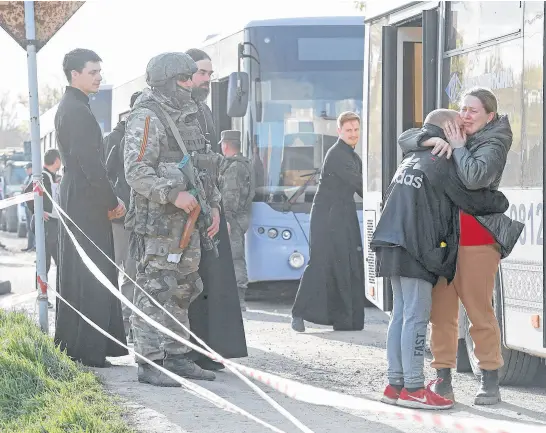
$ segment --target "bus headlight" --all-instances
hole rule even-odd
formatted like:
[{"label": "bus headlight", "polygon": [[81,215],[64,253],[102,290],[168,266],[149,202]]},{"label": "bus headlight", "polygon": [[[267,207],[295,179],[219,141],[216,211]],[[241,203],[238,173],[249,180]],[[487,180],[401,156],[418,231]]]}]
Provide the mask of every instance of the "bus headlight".
[{"label": "bus headlight", "polygon": [[276,238],[278,236],[278,232],[277,229],[273,228],[270,228],[268,231],[268,237],[272,239]]},{"label": "bus headlight", "polygon": [[290,231],[288,230],[284,230],[282,233],[282,237],[284,240],[288,240],[291,239],[292,235]]},{"label": "bus headlight", "polygon": [[304,257],[301,253],[297,252],[293,252],[289,257],[289,264],[292,268],[297,269],[301,268],[304,264],[305,262]]}]

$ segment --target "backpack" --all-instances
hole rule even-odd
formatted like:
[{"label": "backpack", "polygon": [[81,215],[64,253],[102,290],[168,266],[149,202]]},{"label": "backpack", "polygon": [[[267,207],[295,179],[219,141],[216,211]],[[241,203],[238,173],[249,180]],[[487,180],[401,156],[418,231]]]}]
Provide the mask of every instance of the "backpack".
[{"label": "backpack", "polygon": [[[106,160],[106,166],[108,177],[113,187],[114,192],[124,203],[128,208],[130,199],[131,189],[126,180],[124,168],[124,152],[125,138],[123,133],[121,140],[111,143],[110,143],[115,137],[111,134],[106,137],[109,150]],[[112,221],[117,222],[123,221],[123,217]],[[123,123],[123,132],[125,132],[125,123]]]}]

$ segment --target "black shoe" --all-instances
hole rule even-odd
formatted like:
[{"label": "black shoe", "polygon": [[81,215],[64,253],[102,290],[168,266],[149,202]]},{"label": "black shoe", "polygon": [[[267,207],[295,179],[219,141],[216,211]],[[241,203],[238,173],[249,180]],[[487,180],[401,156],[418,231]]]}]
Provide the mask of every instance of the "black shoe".
[{"label": "black shoe", "polygon": [[205,370],[198,366],[194,361],[189,359],[184,355],[177,355],[173,356],[167,356],[163,362],[163,367],[178,375],[189,379],[204,380],[212,381],[216,378],[215,374],[210,371]]},{"label": "black shoe", "polygon": [[225,367],[223,364],[212,360],[208,358],[204,358],[206,359],[201,359],[195,362],[198,366],[205,370],[212,371],[218,371],[224,369]]},{"label": "black shoe", "polygon": [[474,404],[479,405],[493,405],[501,402],[501,397],[499,385],[498,370],[482,370],[481,383],[475,398]]},{"label": "black shoe", "polygon": [[[165,387],[181,387],[181,384],[175,381],[165,374],[154,367],[153,367],[148,364],[138,364],[138,381],[141,383],[146,383],[154,386]],[[162,365],[162,361],[155,361],[157,365]]]},{"label": "black shoe", "polygon": [[455,402],[454,394],[452,386],[451,368],[443,368],[441,369],[437,369],[437,379],[431,385],[431,391],[447,399],[451,400]]}]

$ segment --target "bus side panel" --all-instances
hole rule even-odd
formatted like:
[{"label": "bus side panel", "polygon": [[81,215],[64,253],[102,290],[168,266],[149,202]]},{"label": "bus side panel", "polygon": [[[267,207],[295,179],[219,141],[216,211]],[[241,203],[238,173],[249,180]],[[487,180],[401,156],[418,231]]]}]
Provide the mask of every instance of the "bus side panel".
[{"label": "bus side panel", "polygon": [[546,350],[543,346],[544,319],[543,312],[543,267],[541,262],[543,250],[543,204],[542,189],[501,189],[510,202],[510,206],[506,214],[511,218],[524,223],[525,227],[511,255],[501,262],[501,277],[502,285],[504,342],[508,348],[544,357],[546,356]]}]

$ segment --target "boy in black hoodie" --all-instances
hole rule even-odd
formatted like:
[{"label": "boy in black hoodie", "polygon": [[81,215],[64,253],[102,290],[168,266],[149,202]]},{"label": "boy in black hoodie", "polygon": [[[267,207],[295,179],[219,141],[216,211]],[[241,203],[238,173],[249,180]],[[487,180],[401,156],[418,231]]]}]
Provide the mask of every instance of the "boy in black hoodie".
[{"label": "boy in black hoodie", "polygon": [[[401,163],[386,192],[383,211],[370,245],[377,255],[377,276],[391,278],[394,305],[387,335],[388,383],[381,401],[390,404],[396,404],[404,407],[436,410],[452,408],[454,402],[434,393],[429,386],[425,389],[424,358],[427,326],[430,319],[432,289],[440,276],[452,281],[455,273],[459,231],[459,208],[472,215],[488,215],[479,221],[495,236],[504,257],[510,253],[523,226],[502,214],[508,207],[508,200],[501,192],[486,190],[467,190],[459,179],[452,161],[431,154],[430,148],[408,154]],[[457,111],[440,109],[429,113],[421,130],[423,140],[433,137],[445,137],[442,127],[448,122],[462,123]]]}]

